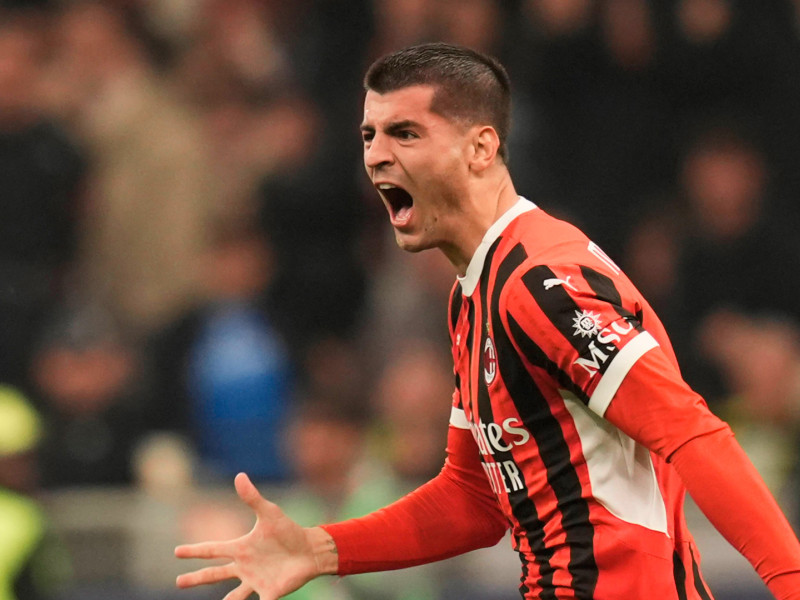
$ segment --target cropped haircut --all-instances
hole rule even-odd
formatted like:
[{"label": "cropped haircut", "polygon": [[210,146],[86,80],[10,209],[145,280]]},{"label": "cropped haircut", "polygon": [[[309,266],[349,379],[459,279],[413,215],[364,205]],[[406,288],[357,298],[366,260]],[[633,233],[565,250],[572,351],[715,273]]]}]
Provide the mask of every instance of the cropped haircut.
[{"label": "cropped haircut", "polygon": [[382,94],[417,85],[428,85],[435,89],[430,110],[448,119],[468,125],[487,124],[495,129],[500,140],[499,155],[507,164],[508,158],[507,139],[510,131],[511,107],[510,80],[505,68],[496,59],[467,48],[441,43],[429,43],[406,48],[384,56],[373,63],[365,75],[364,88]]}]

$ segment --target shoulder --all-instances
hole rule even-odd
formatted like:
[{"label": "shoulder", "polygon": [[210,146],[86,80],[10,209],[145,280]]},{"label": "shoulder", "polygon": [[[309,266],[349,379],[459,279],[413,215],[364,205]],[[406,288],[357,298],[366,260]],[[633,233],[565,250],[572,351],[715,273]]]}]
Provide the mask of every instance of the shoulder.
[{"label": "shoulder", "polygon": [[526,288],[532,291],[547,291],[560,288],[574,295],[601,295],[610,300],[635,292],[633,286],[614,261],[597,245],[576,228],[562,221],[554,220],[554,227],[532,229],[521,226],[510,231],[501,238],[485,273],[495,280],[495,289],[499,285],[505,288]]}]

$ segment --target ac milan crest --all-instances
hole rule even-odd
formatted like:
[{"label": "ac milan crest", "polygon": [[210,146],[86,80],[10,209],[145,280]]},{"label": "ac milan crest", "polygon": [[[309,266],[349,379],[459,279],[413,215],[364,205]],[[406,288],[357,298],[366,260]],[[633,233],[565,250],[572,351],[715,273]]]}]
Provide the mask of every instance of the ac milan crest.
[{"label": "ac milan crest", "polygon": [[487,337],[484,347],[483,354],[484,378],[487,385],[490,385],[496,377],[498,364],[497,363],[497,355],[495,347],[491,337]]}]

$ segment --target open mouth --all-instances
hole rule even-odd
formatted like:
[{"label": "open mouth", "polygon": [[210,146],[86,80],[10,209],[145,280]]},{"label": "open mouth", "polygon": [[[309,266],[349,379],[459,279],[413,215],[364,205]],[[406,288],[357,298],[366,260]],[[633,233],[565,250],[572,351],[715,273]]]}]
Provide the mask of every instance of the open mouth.
[{"label": "open mouth", "polygon": [[389,205],[391,215],[394,220],[403,221],[408,220],[413,204],[413,197],[404,189],[392,184],[382,183],[377,186],[380,193]]}]

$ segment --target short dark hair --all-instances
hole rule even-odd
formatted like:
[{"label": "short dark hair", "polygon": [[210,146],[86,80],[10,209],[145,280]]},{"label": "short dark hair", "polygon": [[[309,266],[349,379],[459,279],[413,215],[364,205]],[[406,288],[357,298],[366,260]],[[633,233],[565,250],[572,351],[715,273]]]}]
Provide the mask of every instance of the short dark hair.
[{"label": "short dark hair", "polygon": [[431,111],[447,118],[469,124],[487,123],[497,131],[500,141],[499,155],[507,162],[507,139],[510,131],[511,111],[510,79],[504,67],[495,59],[468,48],[442,43],[428,43],[405,48],[382,57],[372,64],[365,75],[364,88],[381,94],[416,85],[428,85],[435,88]]}]

